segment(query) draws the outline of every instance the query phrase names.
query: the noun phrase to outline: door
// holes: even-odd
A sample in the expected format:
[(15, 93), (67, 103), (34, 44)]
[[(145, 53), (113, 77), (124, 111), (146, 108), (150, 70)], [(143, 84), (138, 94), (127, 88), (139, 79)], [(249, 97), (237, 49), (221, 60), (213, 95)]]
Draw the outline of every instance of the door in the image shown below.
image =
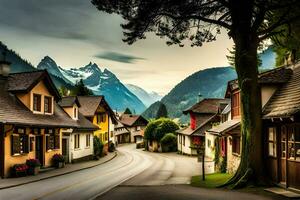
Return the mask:
[(39, 160), (42, 166), (44, 165), (44, 160), (43, 145), (43, 136), (36, 136), (35, 151), (36, 155), (36, 159), (40, 159)]
[(286, 186), (286, 177), (287, 173), (286, 172), (287, 156), (287, 128), (286, 126), (282, 126), (281, 128), (280, 141), (281, 146), (280, 144), (279, 167), (279, 182), (284, 185)]
[(65, 161), (68, 162), (69, 162), (69, 153), (68, 148), (69, 150), (68, 145), (68, 139), (66, 138), (62, 138), (62, 154), (65, 158)]

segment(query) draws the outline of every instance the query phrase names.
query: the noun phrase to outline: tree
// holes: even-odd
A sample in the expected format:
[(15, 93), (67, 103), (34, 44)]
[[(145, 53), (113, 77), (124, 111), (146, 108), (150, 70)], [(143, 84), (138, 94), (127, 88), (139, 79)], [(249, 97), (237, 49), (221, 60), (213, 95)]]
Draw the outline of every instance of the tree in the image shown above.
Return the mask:
[(167, 118), (168, 116), (167, 108), (166, 108), (165, 104), (161, 103), (160, 102), (159, 108), (157, 112), (156, 119), (163, 118)]
[(59, 92), (62, 97), (64, 97), (69, 96), (70, 92), (66, 87), (62, 86), (59, 88)]
[(124, 114), (132, 114), (131, 110), (127, 107), (124, 112)]
[[(228, 183), (233, 187), (240, 187), (250, 182), (257, 183), (265, 179), (265, 175), (263, 166), (263, 143), (261, 113), (261, 95), (260, 86), (258, 83), (258, 73), (257, 50), (259, 46), (264, 40), (275, 36), (283, 31), (281, 27), (299, 18), (300, 0), (294, 0), (194, 0), (92, 0), (92, 3), (101, 11), (121, 15), (125, 21), (121, 26), (124, 30), (124, 41), (131, 45), (139, 39), (146, 39), (146, 32), (154, 32), (157, 36), (168, 39), (167, 45), (175, 44), (181, 46), (189, 42), (193, 46), (200, 46), (205, 42), (215, 41), (217, 36), (221, 31), (225, 30), (233, 41), (235, 46), (235, 68), (237, 72), (241, 99), (241, 123), (242, 145), (241, 160), (240, 165), (236, 173)], [(275, 18), (273, 16), (274, 11), (282, 14)]]
[(79, 96), (86, 96), (93, 95), (93, 92), (84, 85), (86, 84), (84, 84), (82, 79), (79, 80), (81, 81), (76, 82), (74, 90), (72, 91), (72, 95)]

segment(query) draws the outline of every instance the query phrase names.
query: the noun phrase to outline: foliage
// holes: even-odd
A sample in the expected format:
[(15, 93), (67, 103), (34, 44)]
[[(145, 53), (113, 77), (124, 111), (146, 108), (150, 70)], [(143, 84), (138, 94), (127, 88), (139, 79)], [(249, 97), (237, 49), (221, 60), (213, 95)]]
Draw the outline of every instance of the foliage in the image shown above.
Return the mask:
[(212, 188), (216, 188), (222, 185), (228, 181), (232, 176), (231, 174), (223, 173), (215, 173), (213, 174), (209, 174), (205, 175), (205, 181), (202, 180), (202, 175), (198, 176), (193, 176), (191, 180), (191, 185), (197, 187)]
[[(230, 54), (226, 55), (228, 62), (231, 66), (235, 67), (235, 46), (233, 46), (231, 50), (227, 50), (230, 52), (228, 53)], [(262, 59), (258, 56), (260, 55), (257, 55), (257, 59), (258, 67), (261, 67), (262, 65)]]
[(124, 112), (124, 114), (132, 114), (131, 110), (127, 107)]
[(86, 96), (93, 95), (93, 92), (84, 85), (86, 84), (84, 84), (82, 79), (80, 79), (77, 83), (76, 81), (75, 87), (73, 91), (71, 91), (71, 94), (75, 96)]
[(157, 112), (156, 119), (163, 118), (167, 118), (168, 116), (167, 108), (166, 108), (165, 104), (161, 103), (159, 107)]
[(64, 97), (69, 96), (70, 92), (65, 86), (61, 86), (58, 90), (61, 96)]
[(148, 140), (157, 140), (159, 143), (166, 133), (175, 133), (175, 131), (179, 129), (179, 126), (174, 122), (170, 119), (166, 118), (159, 118), (161, 119), (154, 120), (149, 123), (148, 124), (145, 129), (144, 136), (145, 139)]
[(94, 156), (97, 157), (101, 157), (103, 152), (104, 145), (103, 144), (99, 138), (100, 137), (94, 136), (93, 142), (94, 146)]
[(26, 164), (28, 167), (32, 167), (32, 168), (36, 167), (40, 167), (41, 165), (40, 161), (37, 159), (28, 159), (26, 160)]
[[(298, 19), (289, 24), (289, 26), (285, 26), (284, 28), (284, 32), (278, 36), (271, 39), (274, 44), (274, 48), (277, 56), (276, 59), (276, 66), (280, 66), (283, 65), (288, 58), (288, 56), (294, 56), (293, 60), (296, 60), (300, 58), (300, 34), (299, 36), (300, 28), (300, 19)], [(279, 14), (275, 14), (274, 16), (278, 15)]]
[[(267, 39), (274, 37), (282, 32), (281, 28), (292, 21), (300, 18), (300, 0), (288, 0), (284, 1), (278, 0), (218, 0), (214, 1), (200, 0), (166, 0), (162, 1), (152, 0), (92, 0), (92, 2), (99, 10), (120, 15), (124, 20), (122, 25), (124, 37), (123, 41), (132, 44), (140, 39), (146, 39), (146, 32), (154, 32), (157, 36), (167, 39), (167, 45), (175, 44), (181, 47), (188, 43), (192, 46), (201, 46), (205, 42), (210, 42), (216, 40), (217, 35), (221, 33), (221, 29), (226, 31), (235, 44), (235, 66), (238, 77), (238, 82), (241, 96), (242, 122), (241, 127), (242, 143), (241, 161), (238, 169), (233, 178), (229, 180), (226, 184), (231, 185), (236, 188), (245, 186), (250, 180), (256, 183), (264, 180), (266, 174), (261, 166), (264, 162), (262, 142), (261, 93), (257, 77), (258, 75), (257, 52), (259, 46)], [(274, 17), (275, 11), (278, 16)]]
[(52, 160), (55, 166), (57, 163), (63, 162), (62, 163), (66, 162), (65, 161), (65, 159), (63, 155), (61, 154), (57, 154), (59, 153), (55, 154), (54, 154), (52, 158)]
[(114, 143), (110, 142), (109, 145), (108, 151), (110, 152), (114, 152), (116, 150), (115, 145)]
[(175, 134), (171, 133), (168, 133), (164, 135), (161, 140), (162, 150), (164, 152), (176, 152), (177, 150), (177, 136)]

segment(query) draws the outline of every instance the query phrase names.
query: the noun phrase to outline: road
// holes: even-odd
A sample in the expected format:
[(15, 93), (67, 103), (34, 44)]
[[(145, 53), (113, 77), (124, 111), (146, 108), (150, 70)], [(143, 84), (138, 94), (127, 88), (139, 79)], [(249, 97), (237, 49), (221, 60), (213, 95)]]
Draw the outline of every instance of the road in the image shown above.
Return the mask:
[(103, 164), (92, 168), (44, 180), (37, 182), (11, 188), (0, 190), (0, 199), (12, 199), (16, 200), (39, 199), (51, 200), (54, 199), (92, 199), (121, 184), (125, 186), (144, 185), (188, 184), (192, 175), (200, 174), (200, 165), (197, 163), (196, 158), (178, 155), (174, 153), (162, 154), (146, 152), (141, 150), (136, 150), (133, 145), (126, 145), (118, 148), (118, 156), (109, 162)]

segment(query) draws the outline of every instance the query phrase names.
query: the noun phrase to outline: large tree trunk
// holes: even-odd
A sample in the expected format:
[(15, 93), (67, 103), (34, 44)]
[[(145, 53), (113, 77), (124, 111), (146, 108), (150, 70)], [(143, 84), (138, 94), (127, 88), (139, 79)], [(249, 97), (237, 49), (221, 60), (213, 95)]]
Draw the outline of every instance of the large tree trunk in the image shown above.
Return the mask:
[(241, 163), (235, 175), (228, 183), (232, 188), (242, 187), (250, 182), (256, 184), (264, 180), (263, 175), (264, 168), (263, 167), (263, 138), (262, 134), (261, 105), (261, 91), (260, 86), (258, 83), (258, 68), (257, 57), (258, 39), (256, 35), (244, 30), (238, 30), (235, 35), (234, 40), (236, 48), (235, 59), (235, 65), (238, 76), (238, 80), (241, 98), (241, 132), (242, 140)]

